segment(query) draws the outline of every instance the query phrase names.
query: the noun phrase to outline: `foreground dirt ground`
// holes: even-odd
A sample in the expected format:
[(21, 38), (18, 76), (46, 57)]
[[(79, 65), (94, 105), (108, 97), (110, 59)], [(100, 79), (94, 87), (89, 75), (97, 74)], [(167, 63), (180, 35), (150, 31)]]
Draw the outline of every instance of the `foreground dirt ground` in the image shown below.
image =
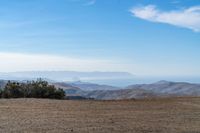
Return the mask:
[(200, 98), (175, 98), (171, 99), (163, 99), (128, 101), (62, 101), (56, 100), (26, 99), (22, 99), (0, 100), (0, 132), (15, 132), (19, 133), (28, 132), (37, 132), (60, 133), (64, 132), (87, 133), (200, 133)]

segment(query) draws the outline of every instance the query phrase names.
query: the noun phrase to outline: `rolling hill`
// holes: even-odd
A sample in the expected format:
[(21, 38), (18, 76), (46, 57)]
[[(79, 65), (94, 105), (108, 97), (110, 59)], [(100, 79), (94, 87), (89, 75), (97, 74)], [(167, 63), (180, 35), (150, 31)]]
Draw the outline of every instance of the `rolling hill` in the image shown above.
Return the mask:
[(195, 84), (183, 82), (176, 82), (164, 81), (161, 81), (151, 84), (132, 85), (125, 88), (128, 89), (133, 89), (133, 90), (137, 89), (141, 89), (149, 91), (152, 91), (157, 94), (173, 95), (182, 96), (199, 96), (200, 94), (200, 84)]
[(116, 87), (107, 85), (102, 85), (93, 83), (85, 82), (78, 81), (76, 82), (68, 83), (71, 85), (75, 87), (77, 87), (85, 91), (102, 90), (117, 90), (122, 89), (120, 87)]
[(200, 86), (199, 84), (195, 84), (182, 82), (174, 82), (164, 81), (160, 81), (155, 83), (149, 84), (144, 84), (132, 85), (127, 87), (123, 89), (117, 90), (98, 90), (88, 91), (84, 91), (84, 93), (80, 93), (82, 96), (97, 99), (104, 100), (123, 99), (130, 99), (134, 98), (139, 99), (143, 98), (162, 97), (190, 96), (200, 96)]

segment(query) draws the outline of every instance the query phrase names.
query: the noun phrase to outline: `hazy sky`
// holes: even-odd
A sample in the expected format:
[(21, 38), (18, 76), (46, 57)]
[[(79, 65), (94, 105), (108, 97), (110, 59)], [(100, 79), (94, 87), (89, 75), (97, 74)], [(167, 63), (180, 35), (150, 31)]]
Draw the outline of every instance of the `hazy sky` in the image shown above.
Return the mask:
[(63, 70), (86, 71), (125, 71), (130, 72), (136, 75), (175, 76), (200, 76), (200, 0), (8, 0), (0, 0), (0, 71), (17, 71), (40, 70)]

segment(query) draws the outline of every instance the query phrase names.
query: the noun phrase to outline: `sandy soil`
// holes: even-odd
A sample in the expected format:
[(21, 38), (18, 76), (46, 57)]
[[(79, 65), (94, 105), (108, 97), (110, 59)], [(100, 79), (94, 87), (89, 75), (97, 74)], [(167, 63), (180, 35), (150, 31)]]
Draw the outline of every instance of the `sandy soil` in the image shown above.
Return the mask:
[(30, 99), (20, 99), (0, 100), (0, 132), (9, 132), (7, 133), (15, 132), (19, 133), (28, 132), (37, 132), (60, 133), (64, 132), (85, 133), (200, 133), (200, 98), (173, 98), (169, 99), (162, 99), (130, 101), (66, 101), (52, 100)]

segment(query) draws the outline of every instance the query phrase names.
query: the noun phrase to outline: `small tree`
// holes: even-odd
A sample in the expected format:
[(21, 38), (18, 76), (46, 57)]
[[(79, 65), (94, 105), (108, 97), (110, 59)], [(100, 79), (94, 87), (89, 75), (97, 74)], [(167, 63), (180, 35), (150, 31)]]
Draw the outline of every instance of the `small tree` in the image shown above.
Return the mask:
[(21, 87), (20, 83), (16, 82), (11, 82), (9, 81), (6, 85), (3, 92), (3, 96), (6, 98), (18, 98), (23, 97), (23, 92), (21, 91)]
[(55, 94), (55, 98), (58, 99), (63, 99), (65, 96), (65, 91), (64, 90), (59, 88), (60, 89), (56, 90)]

